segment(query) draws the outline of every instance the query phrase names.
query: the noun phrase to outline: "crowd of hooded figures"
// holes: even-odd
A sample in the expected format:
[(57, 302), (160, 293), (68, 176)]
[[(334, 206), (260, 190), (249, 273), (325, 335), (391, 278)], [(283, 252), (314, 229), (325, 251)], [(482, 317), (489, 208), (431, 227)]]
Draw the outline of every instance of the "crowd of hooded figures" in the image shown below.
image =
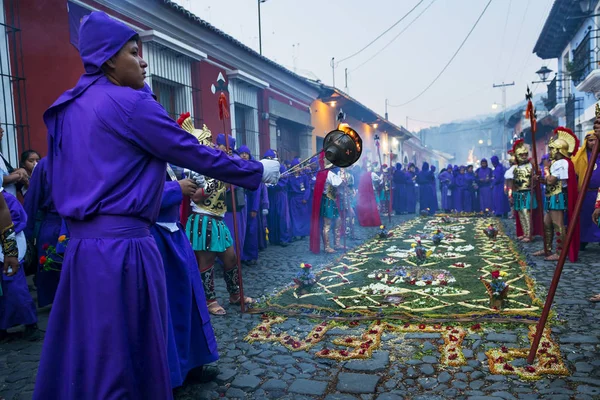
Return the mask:
[[(220, 134), (214, 139), (207, 127), (196, 127), (188, 112), (174, 122), (145, 82), (147, 64), (140, 55), (137, 32), (99, 11), (83, 17), (79, 34), (79, 49), (85, 70), (74, 88), (63, 93), (43, 115), (48, 133), (48, 155), (41, 159), (36, 151), (25, 151), (17, 170), (2, 156), (3, 185), (0, 206), (1, 281), (0, 306), (0, 340), (19, 333), (7, 331), (21, 325), (27, 338), (37, 337), (37, 310), (26, 281), (26, 267), (33, 265), (38, 307), (51, 307), (33, 398), (46, 400), (91, 399), (171, 399), (175, 388), (187, 381), (206, 381), (215, 378), (219, 369), (209, 366), (220, 358), (210, 316), (226, 314), (216, 295), (215, 269), (221, 269), (231, 304), (252, 304), (254, 299), (242, 295), (238, 259), (250, 269), (260, 261), (259, 253), (269, 245), (285, 246), (308, 237), (307, 247), (314, 253), (344, 250), (343, 238), (354, 236), (354, 226), (380, 226), (382, 214), (412, 214), (418, 212), (431, 215), (439, 211), (486, 211), (505, 217), (510, 210), (504, 181), (508, 173), (495, 156), (491, 159), (493, 170), (483, 159), (479, 166), (449, 166), (438, 174), (429, 164), (388, 167), (374, 163), (341, 168), (324, 169), (324, 153), (302, 168), (298, 158), (281, 162), (276, 150), (269, 150), (256, 161), (247, 145), (236, 147), (235, 138)], [(588, 223), (582, 235), (586, 242), (600, 242), (598, 231)], [(591, 136), (575, 168), (585, 169)], [(584, 207), (600, 208), (591, 191)], [(597, 169), (591, 182), (597, 190)]]
[[(497, 216), (504, 217), (508, 215), (510, 208), (505, 188), (505, 168), (499, 161), (498, 157), (493, 156), (491, 160), (493, 168), (489, 166), (486, 159), (482, 159), (478, 168), (474, 169), (473, 165), (453, 166), (449, 165), (436, 175), (436, 167), (424, 162), (419, 170), (413, 162), (404, 167), (400, 162), (393, 168), (389, 169), (384, 165), (384, 175), (389, 175), (389, 179), (392, 183), (392, 205), (395, 215), (420, 213), (432, 215), (439, 211), (450, 212), (479, 212), (487, 210)], [(381, 202), (387, 199), (380, 195)]]

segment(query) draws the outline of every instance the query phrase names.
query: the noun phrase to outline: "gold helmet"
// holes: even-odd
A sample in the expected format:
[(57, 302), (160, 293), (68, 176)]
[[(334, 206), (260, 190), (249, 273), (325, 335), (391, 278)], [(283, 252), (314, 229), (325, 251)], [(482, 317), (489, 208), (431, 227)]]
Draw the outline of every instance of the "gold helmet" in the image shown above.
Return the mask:
[(519, 163), (519, 161), (522, 163), (528, 160), (528, 155), (529, 151), (527, 146), (523, 139), (517, 139), (513, 144), (512, 150), (515, 158)]
[(571, 130), (567, 128), (563, 127), (559, 127), (554, 130), (554, 136), (550, 140), (548, 147), (556, 150), (561, 154), (566, 157), (570, 157), (578, 151), (579, 145), (579, 140)]
[(180, 115), (177, 121), (181, 128), (193, 135), (197, 139), (200, 144), (212, 147), (213, 145), (212, 138), (212, 134), (205, 124), (204, 124), (202, 129), (196, 129), (193, 124), (191, 114), (188, 112)]

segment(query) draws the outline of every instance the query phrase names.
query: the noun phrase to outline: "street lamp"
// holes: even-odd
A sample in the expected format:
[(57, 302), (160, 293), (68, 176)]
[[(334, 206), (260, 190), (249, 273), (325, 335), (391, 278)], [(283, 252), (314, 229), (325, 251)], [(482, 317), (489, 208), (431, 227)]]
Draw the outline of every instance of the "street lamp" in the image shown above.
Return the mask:
[(549, 75), (549, 74), (553, 71), (545, 66), (543, 66), (537, 71), (536, 72), (540, 78), (542, 80), (538, 81), (534, 81), (531, 83), (544, 83), (546, 82)]
[(484, 142), (481, 138), (478, 142), (481, 146)]
[(496, 110), (498, 108), (498, 104), (496, 103), (495, 103), (491, 106), (492, 108), (492, 109)]
[(262, 54), (262, 38), (261, 19), (261, 3), (263, 3), (267, 1), (268, 0), (257, 0), (258, 2), (258, 14), (259, 42), (259, 52), (261, 56)]

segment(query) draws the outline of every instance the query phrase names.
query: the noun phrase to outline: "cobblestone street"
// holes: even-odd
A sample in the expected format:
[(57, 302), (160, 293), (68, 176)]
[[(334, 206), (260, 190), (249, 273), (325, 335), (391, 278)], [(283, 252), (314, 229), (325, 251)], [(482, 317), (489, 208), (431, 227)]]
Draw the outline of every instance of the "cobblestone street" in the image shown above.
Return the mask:
[[(440, 366), (438, 347), (442, 337), (437, 333), (383, 333), (381, 348), (374, 352), (372, 359), (341, 362), (314, 357), (314, 353), (324, 347), (319, 344), (307, 351), (293, 352), (278, 344), (257, 342), (250, 344), (243, 339), (260, 321), (260, 314), (240, 314), (239, 308), (223, 304), (229, 315), (212, 319), (219, 345), (221, 373), (215, 382), (199, 385), (189, 385), (176, 390), (177, 400), (231, 398), (266, 399), (378, 399), (382, 400), (403, 399), (600, 399), (600, 305), (588, 302), (587, 298), (600, 291), (598, 276), (600, 272), (600, 246), (589, 245), (577, 264), (566, 264), (556, 297), (556, 310), (564, 323), (552, 326), (553, 337), (559, 344), (571, 375), (564, 377), (544, 376), (541, 380), (530, 382), (510, 376), (490, 374), (485, 350), (497, 347), (528, 347), (527, 328), (523, 325), (498, 325), (498, 330), (466, 335), (462, 349), (469, 365), (454, 368)], [(258, 267), (244, 267), (244, 288), (247, 296), (259, 297), (289, 283), (301, 262), (311, 263), (317, 271), (340, 255), (314, 255), (308, 251), (308, 238), (284, 247), (274, 246), (261, 253)], [(42, 343), (25, 341), (16, 337), (0, 344), (0, 397), (7, 400), (31, 398)], [(554, 264), (536, 260), (531, 276), (539, 283), (538, 294), (542, 299), (552, 276)], [(291, 317), (278, 327), (290, 334), (307, 334), (314, 326), (316, 321), (305, 318)], [(337, 335), (361, 335), (367, 324), (347, 329), (332, 329), (327, 332), (328, 340)], [(377, 228), (357, 230), (360, 240), (348, 241), (348, 247), (353, 247), (374, 236)], [(539, 249), (543, 243), (539, 240), (521, 250), (528, 255)], [(219, 299), (227, 299), (223, 280), (216, 280)], [(40, 313), (40, 329), (45, 330), (49, 310), (44, 308)], [(506, 219), (506, 230), (512, 235), (515, 221)], [(393, 217), (393, 224), (400, 223), (405, 217)]]

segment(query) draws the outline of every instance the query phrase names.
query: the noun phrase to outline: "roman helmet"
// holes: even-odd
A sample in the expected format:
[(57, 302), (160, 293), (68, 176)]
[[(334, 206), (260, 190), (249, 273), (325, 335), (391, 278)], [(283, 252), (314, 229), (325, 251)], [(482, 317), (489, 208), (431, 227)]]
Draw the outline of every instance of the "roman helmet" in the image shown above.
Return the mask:
[(548, 146), (551, 150), (551, 153), (556, 152), (560, 153), (565, 157), (569, 158), (576, 153), (579, 147), (579, 140), (574, 133), (570, 129), (563, 127), (557, 127), (553, 132), (554, 134), (549, 143)]
[(528, 155), (529, 151), (527, 146), (524, 141), (524, 139), (517, 139), (513, 144), (513, 148), (512, 148), (514, 156), (518, 164), (522, 164), (528, 161)]
[(193, 135), (197, 139), (200, 144), (205, 146), (214, 147), (212, 140), (212, 134), (205, 124), (204, 124), (202, 129), (196, 129), (193, 123), (190, 112), (188, 112), (180, 115), (177, 121), (181, 128)]

